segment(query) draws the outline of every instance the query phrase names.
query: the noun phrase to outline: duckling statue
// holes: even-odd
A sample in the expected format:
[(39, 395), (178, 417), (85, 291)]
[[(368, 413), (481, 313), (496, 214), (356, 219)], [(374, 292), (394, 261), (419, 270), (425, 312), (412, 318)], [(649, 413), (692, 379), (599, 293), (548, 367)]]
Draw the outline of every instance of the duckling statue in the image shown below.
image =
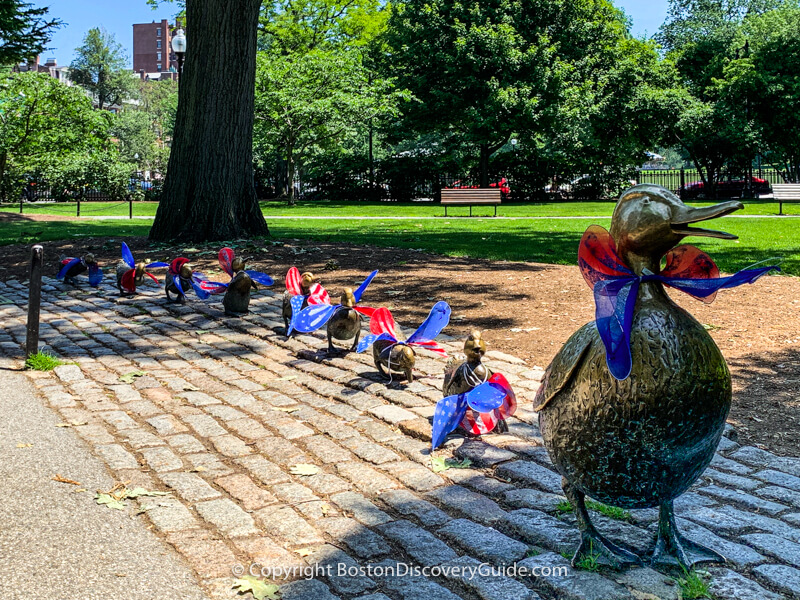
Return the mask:
[(372, 345), (375, 366), (381, 375), (391, 381), (393, 372), (403, 373), (408, 383), (413, 382), (413, 371), (416, 355), (413, 347), (420, 347), (446, 357), (446, 351), (434, 341), (441, 331), (449, 322), (451, 310), (447, 302), (439, 301), (431, 310), (427, 318), (407, 340), (401, 342), (393, 316), (387, 308), (380, 308), (374, 311), (370, 321), (370, 334), (364, 337), (359, 344), (357, 350), (360, 354)]
[[(186, 304), (186, 291), (192, 288), (200, 299), (206, 299), (212, 294), (224, 289), (224, 284), (208, 281), (198, 272), (193, 271), (188, 258), (180, 257), (173, 260), (170, 264), (165, 280), (164, 288), (168, 303), (175, 303)], [(175, 299), (171, 298), (170, 293), (175, 294)]]
[(361, 318), (360, 314), (371, 317), (376, 309), (357, 305), (366, 289), (377, 274), (377, 269), (367, 277), (356, 290), (345, 288), (338, 305), (332, 305), (325, 303), (310, 305), (291, 318), (294, 324), (290, 324), (300, 332), (307, 333), (314, 331), (327, 323), (328, 354), (334, 353), (335, 349), (332, 343), (332, 339), (345, 340), (356, 338), (351, 349), (355, 350), (358, 345), (360, 334)]
[[(444, 380), (442, 390), (445, 397), (463, 394), (490, 380), (494, 375), (493, 371), (482, 363), (482, 359), (486, 352), (486, 345), (482, 337), (482, 333), (476, 330), (469, 335), (464, 345), (465, 360), (454, 357), (445, 365)], [(495, 431), (502, 434), (509, 430), (505, 419), (513, 415), (516, 410), (516, 402), (515, 397), (509, 386), (508, 396), (503, 405), (489, 412), (466, 411), (461, 424), (462, 428), (475, 435), (479, 435)]]
[[(677, 529), (672, 502), (693, 484), (713, 459), (731, 403), (731, 377), (722, 354), (703, 326), (668, 297), (664, 284), (710, 302), (717, 290), (753, 281), (774, 267), (747, 270), (722, 278), (710, 257), (693, 246), (676, 246), (684, 237), (692, 235), (731, 240), (737, 236), (688, 226), (695, 223), (723, 216), (744, 207), (740, 202), (731, 201), (704, 208), (691, 208), (663, 187), (644, 184), (623, 192), (613, 212), (610, 233), (593, 225), (580, 240), (579, 267), (594, 292), (597, 306), (595, 321), (582, 327), (569, 339), (550, 364), (535, 400), (541, 432), (553, 463), (562, 475), (564, 493), (574, 506), (582, 540), (572, 565), (588, 554), (600, 554), (613, 568), (641, 562), (637, 555), (610, 542), (595, 529), (585, 508), (585, 495), (607, 504), (624, 508), (659, 507), (658, 539), (652, 560), (653, 565), (690, 567), (695, 563), (725, 561), (721, 555), (682, 536)], [(667, 253), (665, 270), (659, 266)]]
[(256, 283), (266, 286), (271, 286), (274, 282), (270, 276), (257, 271), (245, 270), (245, 260), (236, 256), (231, 248), (226, 247), (220, 250), (218, 257), (222, 268), (233, 279), (227, 284), (219, 284), (226, 287), (223, 302), (226, 316), (238, 316), (249, 312), (249, 307), (251, 290), (258, 290)]
[(169, 263), (161, 262), (146, 263), (142, 262), (137, 264), (134, 259), (133, 255), (126, 243), (124, 241), (121, 248), (122, 260), (116, 265), (116, 276), (117, 286), (121, 295), (132, 295), (136, 293), (136, 288), (144, 283), (144, 279), (145, 275), (149, 277), (159, 285), (158, 279), (148, 272), (147, 269), (168, 267)]
[(77, 286), (77, 276), (88, 271), (88, 277), (90, 286), (97, 287), (102, 280), (103, 274), (99, 264), (92, 253), (87, 253), (82, 257), (76, 258), (61, 256), (60, 260), (61, 268), (56, 276), (58, 280), (63, 280), (70, 285)]
[(329, 294), (322, 285), (318, 283), (312, 273), (306, 272), (301, 275), (297, 267), (293, 267), (288, 270), (285, 280), (286, 290), (283, 295), (282, 314), (285, 325), (285, 335), (290, 336), (293, 329), (292, 320), (295, 315), (310, 304), (330, 304)]
[(333, 339), (340, 340), (354, 339), (350, 351), (355, 351), (358, 345), (361, 331), (361, 325), (362, 321), (360, 313), (355, 309), (356, 303), (352, 288), (344, 288), (343, 294), (340, 299), (341, 306), (330, 318), (327, 324), (328, 353), (333, 353), (335, 349), (332, 342)]

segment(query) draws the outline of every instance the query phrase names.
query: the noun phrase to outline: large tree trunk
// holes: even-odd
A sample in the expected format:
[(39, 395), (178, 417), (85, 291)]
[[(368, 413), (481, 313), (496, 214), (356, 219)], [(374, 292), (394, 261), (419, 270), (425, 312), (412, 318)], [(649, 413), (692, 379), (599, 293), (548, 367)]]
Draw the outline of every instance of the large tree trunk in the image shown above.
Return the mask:
[(260, 210), (255, 192), (252, 148), (257, 28), (261, 0), (188, 0), (187, 5), (187, 53), (179, 88), (179, 101), (173, 142), (162, 196), (149, 239), (198, 241), (221, 240), (268, 235), (269, 231)]

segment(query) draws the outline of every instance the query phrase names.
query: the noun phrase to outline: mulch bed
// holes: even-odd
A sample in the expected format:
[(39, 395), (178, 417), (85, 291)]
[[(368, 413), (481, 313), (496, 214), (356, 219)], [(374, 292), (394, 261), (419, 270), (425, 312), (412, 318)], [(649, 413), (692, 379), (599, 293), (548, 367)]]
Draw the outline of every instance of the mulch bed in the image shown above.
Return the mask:
[[(471, 329), (481, 329), (490, 348), (523, 358), (531, 365), (546, 367), (555, 353), (575, 330), (594, 317), (593, 296), (576, 267), (447, 257), (409, 250), (283, 239), (283, 244), (258, 243), (255, 247), (242, 242), (236, 252), (250, 259), (247, 267), (270, 273), (276, 280), (275, 291), (282, 291), (285, 272), (291, 265), (316, 273), (335, 299), (344, 286), (355, 287), (373, 268), (382, 270), (364, 296), (364, 305), (389, 306), (399, 323), (413, 328), (421, 322), (435, 301), (446, 300), (454, 310), (447, 333), (465, 336)], [(706, 325), (729, 362), (733, 374), (734, 400), (729, 420), (736, 426), (743, 443), (760, 445), (779, 454), (797, 456), (800, 430), (800, 278), (782, 276), (761, 278), (756, 284), (720, 292), (715, 302), (707, 306), (679, 292), (670, 292), (675, 301)], [(186, 246), (167, 247), (151, 245), (145, 238), (126, 239), (137, 259), (165, 260), (184, 254), (209, 277), (223, 279), (215, 254), (219, 244), (187, 251)], [(91, 250), (105, 266), (114, 266), (119, 259), (119, 239), (111, 242), (103, 238), (83, 238), (79, 240), (45, 243), (46, 273), (57, 273), (59, 254), (78, 255)], [(30, 245), (0, 246), (0, 280), (26, 279)]]

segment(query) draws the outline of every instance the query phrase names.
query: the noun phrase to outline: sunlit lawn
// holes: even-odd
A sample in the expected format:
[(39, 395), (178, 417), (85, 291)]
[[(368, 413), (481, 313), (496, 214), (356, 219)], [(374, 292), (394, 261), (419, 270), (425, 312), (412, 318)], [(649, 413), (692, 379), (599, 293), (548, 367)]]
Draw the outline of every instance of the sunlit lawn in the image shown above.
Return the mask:
[[(283, 201), (262, 201), (261, 206), (265, 215), (286, 217), (301, 216), (332, 217), (346, 218), (356, 216), (379, 217), (443, 217), (445, 211), (441, 205), (428, 202), (397, 203), (393, 202), (355, 202), (301, 201), (291, 208)], [(610, 216), (614, 206), (614, 202), (564, 202), (543, 204), (522, 204), (508, 203), (498, 207), (498, 215), (505, 217), (593, 216)], [(86, 202), (81, 204), (81, 216), (129, 216), (128, 203), (97, 202)], [(44, 203), (24, 206), (24, 212), (30, 214), (48, 214), (72, 216), (76, 214), (76, 203)], [(767, 201), (745, 201), (745, 209), (736, 213), (742, 215), (777, 215), (778, 204)], [(158, 204), (153, 202), (134, 202), (133, 207), (133, 216), (155, 216)], [(467, 216), (470, 210), (465, 207), (449, 207), (448, 214), (452, 216)], [(473, 215), (493, 215), (493, 207), (473, 207)], [(800, 216), (800, 204), (786, 204), (783, 211)], [(2, 212), (19, 212), (18, 205), (5, 205), (0, 208)], [(691, 203), (697, 206), (704, 206), (712, 203)]]
[[(277, 219), (269, 222), (273, 240), (304, 239), (418, 249), (435, 253), (514, 261), (529, 261), (560, 264), (575, 264), (577, 244), (583, 231), (593, 222), (608, 227), (608, 216), (588, 219), (552, 220), (504, 220), (489, 218), (458, 218), (391, 220), (357, 220)], [(800, 218), (762, 219), (721, 218), (715, 221), (714, 227), (738, 235), (741, 240), (735, 242), (702, 238), (688, 238), (689, 242), (708, 250), (723, 271), (732, 272), (756, 262), (775, 257), (784, 257), (783, 269), (786, 273), (800, 275)], [(0, 224), (0, 245), (88, 237), (109, 237), (121, 239), (127, 236), (146, 236), (149, 230), (150, 220), (125, 220), (95, 221), (83, 220), (53, 222), (25, 221)]]

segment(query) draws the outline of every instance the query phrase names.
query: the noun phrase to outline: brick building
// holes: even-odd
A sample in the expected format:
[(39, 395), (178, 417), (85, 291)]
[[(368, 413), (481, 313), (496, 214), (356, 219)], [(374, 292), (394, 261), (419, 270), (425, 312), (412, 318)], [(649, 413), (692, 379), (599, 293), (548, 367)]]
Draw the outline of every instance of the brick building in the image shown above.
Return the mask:
[(164, 19), (159, 22), (154, 21), (148, 24), (133, 24), (133, 71), (143, 79), (147, 78), (152, 79), (176, 78), (177, 66), (177, 60), (171, 48), (172, 30), (168, 20)]

